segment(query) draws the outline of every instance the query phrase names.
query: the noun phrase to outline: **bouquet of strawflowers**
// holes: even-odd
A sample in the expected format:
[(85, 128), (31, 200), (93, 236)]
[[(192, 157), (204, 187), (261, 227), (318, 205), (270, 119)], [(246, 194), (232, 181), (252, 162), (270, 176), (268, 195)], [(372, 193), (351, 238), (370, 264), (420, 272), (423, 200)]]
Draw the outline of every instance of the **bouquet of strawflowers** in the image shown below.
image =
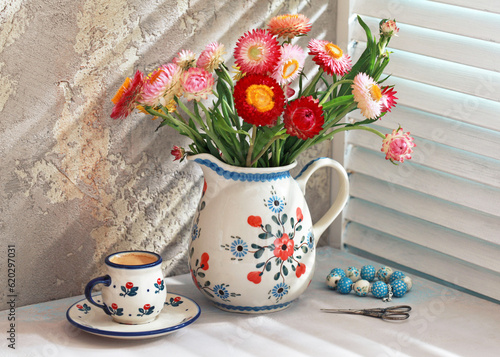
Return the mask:
[[(380, 136), (383, 140), (381, 149), (393, 163), (410, 159), (414, 145), (412, 137), (400, 127), (385, 135), (368, 125), (383, 117), (396, 103), (394, 86), (383, 84), (387, 78), (379, 79), (390, 59), (386, 47), (392, 37), (399, 32), (394, 20), (381, 20), (379, 39), (372, 35), (367, 25), (358, 17), (359, 22), (366, 32), (368, 46), (356, 63), (337, 46), (329, 41), (317, 39), (310, 40), (307, 47), (309, 52), (292, 42), (294, 38), (304, 36), (311, 30), (311, 24), (305, 16), (299, 14), (278, 16), (271, 19), (265, 29), (254, 29), (240, 37), (234, 49), (235, 72), (233, 78), (224, 62), (225, 47), (217, 42), (209, 43), (198, 58), (191, 50), (182, 50), (171, 62), (160, 67), (147, 75), (137, 70), (133, 78), (127, 78), (113, 99), (114, 106), (111, 117), (115, 119), (127, 117), (135, 108), (162, 121), (157, 128), (167, 125), (193, 140), (188, 150), (174, 145), (172, 152), (176, 159), (182, 159), (187, 155), (208, 153), (230, 165), (252, 167), (275, 167), (290, 164), (305, 150), (326, 140), (331, 140), (337, 132), (350, 130), (367, 130)], [(303, 69), (308, 55), (318, 67), (316, 75), (307, 83)], [(365, 119), (361, 121), (343, 122), (342, 117), (358, 108)], [(203, 104), (209, 97), (213, 101), (211, 106)]]

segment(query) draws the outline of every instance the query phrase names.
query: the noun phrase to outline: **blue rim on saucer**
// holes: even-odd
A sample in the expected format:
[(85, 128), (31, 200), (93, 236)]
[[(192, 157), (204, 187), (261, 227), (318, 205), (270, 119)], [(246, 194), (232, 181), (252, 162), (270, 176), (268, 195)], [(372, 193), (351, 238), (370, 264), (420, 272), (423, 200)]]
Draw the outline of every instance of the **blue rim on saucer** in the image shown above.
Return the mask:
[[(163, 310), (154, 321), (146, 324), (136, 325), (131, 325), (116, 323), (100, 309), (95, 307), (85, 298), (73, 304), (67, 311), (66, 316), (69, 322), (78, 328), (93, 334), (107, 337), (123, 339), (137, 339), (158, 337), (172, 333), (189, 325), (198, 319), (201, 313), (199, 305), (193, 300), (182, 295), (174, 293), (168, 292)], [(100, 294), (96, 294), (95, 300), (100, 300)]]

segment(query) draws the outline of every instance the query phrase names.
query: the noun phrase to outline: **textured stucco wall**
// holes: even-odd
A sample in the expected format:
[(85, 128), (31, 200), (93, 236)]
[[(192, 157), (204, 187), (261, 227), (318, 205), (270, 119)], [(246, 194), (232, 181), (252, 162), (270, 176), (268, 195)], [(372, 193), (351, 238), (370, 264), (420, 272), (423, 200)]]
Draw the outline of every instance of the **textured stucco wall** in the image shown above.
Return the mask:
[[(328, 0), (286, 1), (116, 0), (13, 0), (0, 4), (0, 238), (0, 309), (6, 308), (6, 250), (8, 243), (16, 246), (16, 289), (18, 306), (81, 294), (88, 279), (103, 272), (102, 260), (110, 252), (127, 249), (145, 249), (157, 251), (163, 256), (165, 275), (187, 272), (186, 248), (192, 217), (200, 194), (201, 172), (194, 164), (173, 162), (169, 151), (173, 145), (187, 145), (187, 140), (169, 128), (154, 133), (157, 124), (137, 113), (121, 122), (110, 120), (111, 99), (125, 76), (131, 76), (137, 68), (146, 72), (172, 59), (179, 50), (188, 48), (198, 53), (211, 41), (217, 40), (225, 44), (229, 55), (238, 37), (246, 31), (263, 25), (271, 16), (291, 12), (301, 12), (315, 20), (313, 34), (334, 40), (336, 3)], [(329, 177), (326, 171), (318, 174), (308, 187), (308, 196), (314, 204), (311, 208), (316, 218), (327, 208), (329, 192)], [(329, 155), (329, 144), (309, 152), (300, 159), (299, 168), (312, 157)]]

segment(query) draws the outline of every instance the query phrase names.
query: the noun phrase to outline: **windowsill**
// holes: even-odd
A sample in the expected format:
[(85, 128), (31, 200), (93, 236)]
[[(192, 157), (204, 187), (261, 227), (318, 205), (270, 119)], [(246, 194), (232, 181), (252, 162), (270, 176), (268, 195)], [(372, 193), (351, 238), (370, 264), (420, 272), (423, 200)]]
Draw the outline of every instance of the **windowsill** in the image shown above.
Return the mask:
[[(116, 355), (125, 356), (141, 353), (167, 354), (171, 356), (265, 356), (269, 355), (312, 356), (394, 356), (398, 355), (439, 356), (458, 355), (462, 356), (493, 355), (498, 352), (497, 334), (500, 329), (500, 308), (497, 304), (445, 287), (424, 279), (412, 276), (414, 284), (412, 290), (402, 298), (386, 303), (372, 297), (358, 297), (353, 294), (342, 295), (327, 288), (324, 282), (327, 274), (334, 267), (346, 268), (353, 265), (359, 268), (366, 264), (378, 265), (369, 260), (327, 247), (323, 247), (318, 250), (318, 258), (315, 276), (308, 290), (286, 310), (268, 314), (244, 314), (223, 312), (210, 304), (196, 289), (188, 274), (166, 279), (168, 290), (194, 299), (201, 307), (201, 315), (196, 322), (170, 335), (147, 340), (119, 340), (92, 335), (77, 329), (66, 320), (66, 309), (84, 296), (74, 297), (18, 308), (15, 315), (16, 337), (15, 350), (8, 348), (5, 338), (9, 323), (7, 310), (0, 312), (0, 319), (5, 325), (1, 355), (66, 356), (95, 356), (108, 355), (116, 349)], [(412, 306), (410, 319), (400, 322), (386, 322), (375, 318), (353, 315), (328, 314), (320, 311), (321, 308), (366, 308), (390, 306), (404, 304)]]

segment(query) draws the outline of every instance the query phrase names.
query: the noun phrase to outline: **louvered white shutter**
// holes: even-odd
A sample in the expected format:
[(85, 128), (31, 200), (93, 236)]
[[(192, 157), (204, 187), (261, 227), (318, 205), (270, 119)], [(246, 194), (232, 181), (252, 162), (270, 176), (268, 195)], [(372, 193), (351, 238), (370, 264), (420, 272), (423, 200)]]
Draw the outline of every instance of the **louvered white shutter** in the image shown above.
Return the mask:
[[(374, 33), (378, 33), (378, 23), (383, 18), (396, 19), (400, 29), (399, 36), (390, 40), (391, 61), (386, 71), (393, 74), (386, 83), (396, 85), (398, 105), (377, 124), (376, 128), (387, 134), (400, 125), (406, 131), (410, 131), (416, 142), (413, 159), (396, 166), (385, 160), (381, 148), (381, 139), (372, 134), (361, 131), (348, 132), (344, 139), (344, 165), (350, 173), (350, 199), (344, 212), (345, 226), (342, 236), (343, 244), (351, 251), (378, 257), (385, 263), (398, 265), (495, 300), (500, 301), (500, 2), (488, 0), (399, 1), (383, 0), (339, 0), (338, 25), (339, 45), (347, 46), (354, 61), (365, 48), (366, 38), (354, 15), (360, 15)], [(356, 110), (350, 117), (361, 121), (361, 114)]]

